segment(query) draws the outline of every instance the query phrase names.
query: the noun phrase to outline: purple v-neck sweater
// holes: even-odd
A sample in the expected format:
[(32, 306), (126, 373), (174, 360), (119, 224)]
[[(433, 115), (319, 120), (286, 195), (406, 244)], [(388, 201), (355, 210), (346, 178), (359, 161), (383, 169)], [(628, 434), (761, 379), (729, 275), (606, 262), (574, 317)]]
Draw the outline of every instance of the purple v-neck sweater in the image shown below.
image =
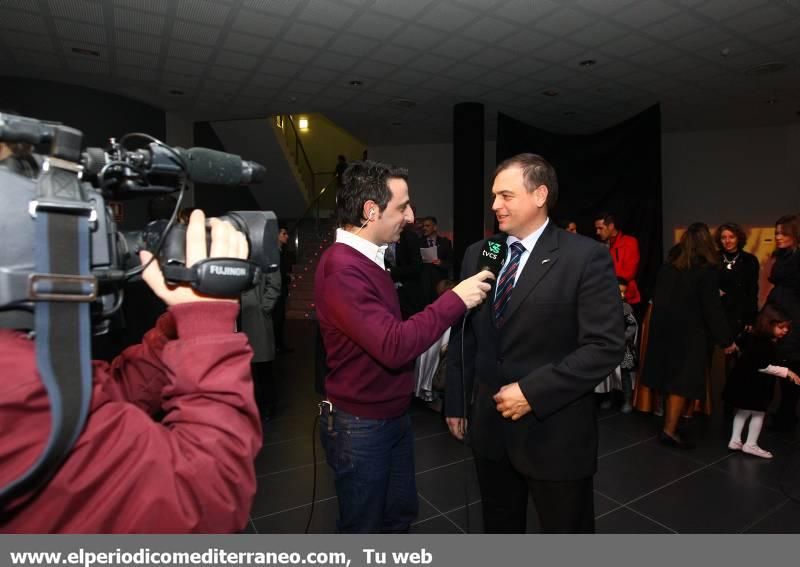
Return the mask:
[(398, 297), (390, 275), (360, 252), (342, 243), (335, 243), (323, 253), (315, 274), (315, 293), (316, 309), (327, 357), (328, 373), (325, 382), (327, 396), (334, 406), (356, 416), (372, 419), (386, 419), (402, 415), (409, 408), (414, 388), (414, 364), (417, 357), (424, 352), (453, 324), (465, 313), (466, 308), (462, 300), (452, 291), (447, 291), (425, 310), (402, 322)]

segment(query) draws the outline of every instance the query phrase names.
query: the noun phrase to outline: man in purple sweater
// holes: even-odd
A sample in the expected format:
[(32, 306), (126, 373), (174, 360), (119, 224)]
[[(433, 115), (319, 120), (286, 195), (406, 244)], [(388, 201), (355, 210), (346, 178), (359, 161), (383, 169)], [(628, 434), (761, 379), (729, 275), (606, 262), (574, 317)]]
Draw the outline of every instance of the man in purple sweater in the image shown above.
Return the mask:
[(409, 200), (406, 170), (373, 161), (353, 162), (343, 174), (337, 197), (338, 228), (335, 242), (322, 256), (316, 272), (315, 287), (316, 309), (327, 357), (326, 398), (321, 405), (321, 437), (328, 463), (334, 472), (339, 506), (338, 531), (344, 533), (406, 533), (417, 514), (413, 437), (408, 411), (414, 391), (414, 361), (469, 309), (483, 302), (491, 285), (484, 281), (493, 277), (489, 271), (480, 272), (449, 291), (424, 310), (403, 322), (393, 282), (384, 265), (384, 254), (388, 243), (397, 241), (404, 226), (415, 221)]

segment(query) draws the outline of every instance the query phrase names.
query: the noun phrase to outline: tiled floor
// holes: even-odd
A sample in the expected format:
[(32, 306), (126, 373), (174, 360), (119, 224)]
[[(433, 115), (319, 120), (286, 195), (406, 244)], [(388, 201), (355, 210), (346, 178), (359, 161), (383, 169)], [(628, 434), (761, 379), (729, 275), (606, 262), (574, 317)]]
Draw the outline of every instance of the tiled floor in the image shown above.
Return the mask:
[[(800, 497), (800, 435), (764, 432), (760, 443), (775, 454), (773, 462), (726, 451), (729, 429), (721, 415), (692, 418), (687, 426), (698, 447), (688, 452), (662, 447), (657, 441), (660, 422), (657, 418), (636, 412), (628, 416), (609, 410), (601, 413), (599, 471), (595, 478), (596, 525), (598, 533), (800, 533), (800, 503), (789, 498), (781, 488), (787, 476), (792, 475), (794, 498)], [(309, 518), (316, 460), (316, 499), (310, 533), (334, 533), (337, 505), (332, 476), (324, 460), (317, 435), (312, 436), (317, 399), (313, 386), (313, 326), (309, 321), (290, 321), (288, 330), (295, 352), (280, 356), (275, 369), (281, 389), (280, 413), (266, 425), (263, 449), (257, 460), (258, 491), (251, 513), (249, 531), (261, 533), (303, 533)], [(422, 406), (414, 406), (412, 417), (415, 434), (419, 515), (412, 531), (420, 533), (481, 533), (480, 497), (470, 453), (449, 435), (441, 417)], [(529, 532), (537, 532), (538, 522), (532, 503), (529, 512)]]

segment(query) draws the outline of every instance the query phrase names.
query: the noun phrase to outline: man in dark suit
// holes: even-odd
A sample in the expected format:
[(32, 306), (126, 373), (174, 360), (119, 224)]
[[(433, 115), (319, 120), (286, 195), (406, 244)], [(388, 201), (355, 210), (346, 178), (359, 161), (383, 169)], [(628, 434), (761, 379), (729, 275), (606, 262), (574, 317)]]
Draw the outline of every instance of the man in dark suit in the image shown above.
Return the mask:
[(436, 249), (436, 258), (432, 260), (427, 259), (423, 254), (422, 286), (426, 297), (425, 306), (438, 298), (437, 287), (441, 280), (451, 279), (452, 259), (452, 244), (449, 239), (438, 234), (438, 223), (436, 217), (430, 216), (422, 219), (422, 235), (421, 242), (422, 248)]
[(403, 228), (398, 242), (390, 244), (391, 252), (387, 252), (388, 258), (387, 266), (395, 285), (399, 298), (403, 321), (424, 309), (427, 304), (422, 280), (423, 264), (420, 249), (422, 245), (419, 237), (410, 223)]
[(437, 258), (430, 263), (435, 267), (438, 278), (435, 283), (442, 279), (451, 279), (452, 257), (452, 244), (449, 239), (438, 234), (438, 222), (435, 216), (425, 217), (422, 221), (422, 247), (429, 248), (435, 247), (437, 250)]
[[(520, 154), (500, 164), (495, 173), (492, 206), (503, 234), (493, 237), (507, 240), (509, 252), (490, 300), (468, 315), (463, 348), (449, 348), (445, 414), (451, 432), (460, 440), (467, 436), (473, 450), (481, 493), (485, 532), (492, 533), (525, 533), (528, 492), (531, 493), (544, 533), (593, 533), (594, 525), (592, 476), (596, 473), (598, 435), (593, 390), (622, 360), (624, 349), (623, 315), (617, 282), (607, 248), (587, 238), (564, 231), (547, 217), (557, 200), (558, 188), (555, 170), (546, 160), (536, 154)], [(483, 241), (469, 246), (462, 265), (464, 277), (475, 273)], [(469, 428), (463, 416), (466, 399), (472, 399)], [(451, 342), (460, 345), (460, 326), (456, 324)]]

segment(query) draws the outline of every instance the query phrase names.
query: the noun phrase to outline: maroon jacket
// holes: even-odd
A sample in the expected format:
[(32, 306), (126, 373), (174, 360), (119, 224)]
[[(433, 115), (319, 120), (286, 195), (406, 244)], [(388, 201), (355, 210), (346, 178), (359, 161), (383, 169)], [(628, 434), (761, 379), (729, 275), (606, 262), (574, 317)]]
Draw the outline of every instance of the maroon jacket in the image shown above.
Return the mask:
[(325, 383), (327, 397), (334, 405), (353, 415), (370, 419), (385, 419), (400, 416), (409, 408), (414, 388), (414, 364), (417, 357), (424, 352), (454, 323), (466, 312), (465, 304), (454, 292), (448, 291), (424, 310), (405, 321), (401, 320), (400, 304), (390, 274), (358, 251), (345, 244), (335, 243), (323, 254), (317, 269), (315, 279), (316, 309), (327, 357), (328, 372)]
[[(254, 458), (261, 446), (261, 430), (253, 397), (250, 370), (251, 350), (243, 333), (234, 333), (238, 305), (220, 302), (197, 303), (172, 306), (140, 344), (127, 349), (111, 363), (94, 362), (94, 384), (89, 418), (72, 452), (41, 493), (8, 520), (0, 513), (0, 531), (14, 533), (129, 533), (232, 532), (245, 527), (255, 490)], [(4, 377), (0, 384), (0, 484), (5, 485), (26, 470), (42, 451), (50, 429), (49, 401), (35, 366), (35, 343), (21, 333), (0, 329), (0, 364)], [(151, 416), (160, 411), (165, 415), (158, 423)]]

